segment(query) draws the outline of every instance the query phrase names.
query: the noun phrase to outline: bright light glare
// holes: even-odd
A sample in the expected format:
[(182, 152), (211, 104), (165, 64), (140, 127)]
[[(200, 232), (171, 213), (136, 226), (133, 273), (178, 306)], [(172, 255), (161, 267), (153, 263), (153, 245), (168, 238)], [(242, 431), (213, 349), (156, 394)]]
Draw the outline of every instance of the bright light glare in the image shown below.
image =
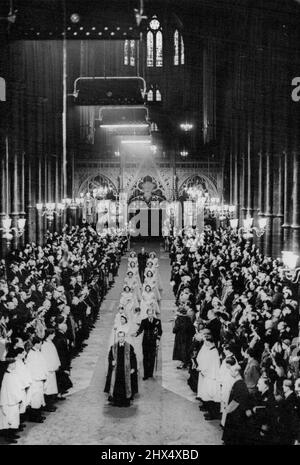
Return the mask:
[(138, 124), (101, 124), (101, 128), (108, 128), (112, 129), (117, 128), (147, 128), (148, 126), (149, 125), (145, 123), (142, 123)]
[(129, 140), (122, 140), (121, 142), (124, 144), (149, 144), (152, 142), (149, 140), (131, 140), (127, 139)]

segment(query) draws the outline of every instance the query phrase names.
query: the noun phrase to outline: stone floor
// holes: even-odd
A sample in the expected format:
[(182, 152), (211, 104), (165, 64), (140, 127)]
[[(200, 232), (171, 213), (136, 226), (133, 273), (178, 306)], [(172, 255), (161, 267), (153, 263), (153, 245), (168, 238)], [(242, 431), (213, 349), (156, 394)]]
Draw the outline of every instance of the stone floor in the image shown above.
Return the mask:
[(172, 361), (172, 353), (174, 337), (172, 333), (172, 321), (174, 317), (174, 300), (170, 285), (170, 268), (168, 258), (158, 243), (139, 243), (131, 246), (136, 249), (144, 245), (148, 251), (154, 248), (160, 255), (160, 269), (163, 285), (161, 312), (163, 332), (161, 347), (155, 379), (144, 381), (139, 376), (139, 394), (130, 408), (121, 408), (110, 406), (103, 391), (106, 373), (106, 361), (108, 350), (108, 342), (127, 266), (127, 258), (123, 258), (116, 282), (102, 305), (100, 316), (84, 350), (80, 356), (72, 362), (72, 378), (74, 386), (67, 399), (59, 404), (56, 413), (47, 414), (47, 418), (43, 424), (28, 424), (17, 443), (24, 445), (81, 445), (85, 444), (112, 445), (128, 444), (133, 445), (188, 445), (221, 444), (221, 431), (217, 422), (206, 422), (198, 408), (198, 404), (186, 383), (187, 373), (176, 369), (177, 363)]

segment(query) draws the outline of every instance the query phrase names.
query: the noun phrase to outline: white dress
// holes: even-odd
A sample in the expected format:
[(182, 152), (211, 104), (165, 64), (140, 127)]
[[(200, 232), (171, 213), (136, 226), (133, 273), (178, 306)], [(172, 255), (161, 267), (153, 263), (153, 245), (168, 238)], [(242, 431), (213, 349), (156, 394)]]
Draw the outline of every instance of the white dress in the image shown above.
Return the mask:
[(157, 280), (154, 276), (152, 277), (148, 277), (146, 276), (144, 281), (143, 290), (145, 289), (146, 285), (148, 285), (150, 286), (152, 291), (153, 291), (157, 301), (159, 302), (161, 300), (161, 296), (159, 290)]
[(222, 418), (221, 423), (224, 427), (225, 423), (225, 417), (226, 407), (228, 404), (230, 393), (235, 380), (232, 376), (229, 369), (226, 364), (226, 359), (224, 359), (221, 365), (219, 373), (220, 387), (220, 410), (222, 414)]
[(205, 402), (211, 401), (216, 402), (220, 402), (220, 392), (219, 375), (220, 363), (219, 354), (215, 346), (211, 347), (208, 346), (204, 343), (199, 352), (197, 356), (197, 361), (199, 373), (198, 381), (198, 385), (197, 396)]
[(44, 388), (44, 393), (47, 395), (51, 395), (58, 394), (58, 389), (57, 385), (56, 372), (60, 366), (60, 360), (55, 346), (52, 341), (45, 341), (42, 345), (41, 352), (46, 362), (48, 372), (47, 377)]
[(19, 378), (22, 385), (23, 393), (23, 397), (22, 401), (20, 405), (20, 412), (21, 414), (25, 413), (27, 407), (30, 403), (30, 386), (32, 383), (32, 379), (29, 371), (28, 368), (23, 361), (24, 360), (17, 359), (16, 361), (16, 365), (15, 372)]
[(159, 306), (157, 300), (153, 291), (148, 292), (144, 291), (143, 291), (142, 295), (141, 306), (141, 319), (143, 319), (147, 317), (147, 310), (148, 308), (152, 308), (154, 312), (154, 316), (157, 317), (160, 315), (160, 311)]
[(141, 289), (138, 281), (135, 275), (132, 278), (126, 277), (124, 281), (124, 286), (129, 286), (132, 290), (137, 300), (140, 301), (141, 299)]
[(2, 381), (0, 397), (0, 429), (15, 429), (19, 428), (20, 422), (20, 405), (23, 399), (23, 386), (19, 376), (14, 369), (14, 371), (5, 373)]
[[(138, 368), (140, 370), (142, 366), (143, 357), (142, 348), (142, 340), (143, 336), (141, 333), (140, 335), (136, 337), (134, 335), (131, 339), (131, 343), (134, 349), (137, 358)], [(139, 328), (141, 323), (141, 315), (137, 314), (134, 314), (130, 325), (130, 334), (135, 334)]]
[(131, 314), (136, 307), (138, 307), (138, 302), (136, 297), (134, 293), (132, 292), (127, 292), (123, 291), (121, 295), (120, 301), (120, 305), (123, 306), (127, 315)]
[(34, 409), (38, 409), (45, 405), (44, 394), (44, 384), (47, 379), (48, 375), (47, 365), (45, 360), (40, 350), (31, 349), (28, 353), (25, 363), (29, 370), (30, 374), (32, 378), (32, 383), (30, 387), (30, 406)]

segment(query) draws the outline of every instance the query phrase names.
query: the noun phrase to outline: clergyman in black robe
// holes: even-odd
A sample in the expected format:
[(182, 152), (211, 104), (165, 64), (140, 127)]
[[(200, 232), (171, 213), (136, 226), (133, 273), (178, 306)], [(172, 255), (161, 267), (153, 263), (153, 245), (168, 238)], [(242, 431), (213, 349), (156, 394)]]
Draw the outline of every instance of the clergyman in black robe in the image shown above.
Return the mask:
[(194, 334), (195, 334), (195, 328), (192, 322), (190, 317), (186, 314), (187, 312), (185, 308), (181, 308), (179, 313), (175, 321), (173, 332), (175, 335), (173, 354), (173, 360), (178, 360), (182, 362), (177, 368), (186, 368), (190, 358), (190, 351)]
[(137, 362), (134, 348), (129, 343), (125, 342), (125, 333), (122, 331), (118, 331), (118, 342), (110, 348), (108, 359), (109, 364), (105, 387), (104, 392), (108, 393), (108, 399), (113, 405), (121, 407), (126, 407), (130, 405), (130, 402), (138, 391), (137, 370)]

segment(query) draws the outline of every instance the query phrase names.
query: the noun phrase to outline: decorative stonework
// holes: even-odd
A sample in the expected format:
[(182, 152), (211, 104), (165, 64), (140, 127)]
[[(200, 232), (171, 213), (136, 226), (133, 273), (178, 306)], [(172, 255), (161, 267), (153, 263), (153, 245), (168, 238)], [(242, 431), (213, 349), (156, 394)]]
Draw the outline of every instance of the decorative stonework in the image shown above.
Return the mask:
[(164, 200), (170, 201), (174, 198), (178, 198), (182, 193), (184, 186), (187, 182), (195, 177), (200, 178), (205, 185), (211, 197), (221, 197), (223, 188), (222, 181), (222, 171), (220, 165), (216, 164), (209, 166), (203, 163), (182, 162), (176, 165), (176, 177), (174, 177), (174, 165), (170, 162), (156, 161), (153, 159), (144, 159), (139, 162), (125, 163), (121, 173), (120, 161), (95, 163), (82, 161), (78, 161), (75, 178), (75, 191), (77, 196), (86, 190), (89, 182), (93, 182), (98, 179), (99, 175), (103, 177), (114, 189), (118, 189), (123, 185), (123, 191), (128, 194), (128, 199), (134, 198), (142, 183), (147, 176), (155, 183), (155, 189), (160, 191), (159, 196)]

